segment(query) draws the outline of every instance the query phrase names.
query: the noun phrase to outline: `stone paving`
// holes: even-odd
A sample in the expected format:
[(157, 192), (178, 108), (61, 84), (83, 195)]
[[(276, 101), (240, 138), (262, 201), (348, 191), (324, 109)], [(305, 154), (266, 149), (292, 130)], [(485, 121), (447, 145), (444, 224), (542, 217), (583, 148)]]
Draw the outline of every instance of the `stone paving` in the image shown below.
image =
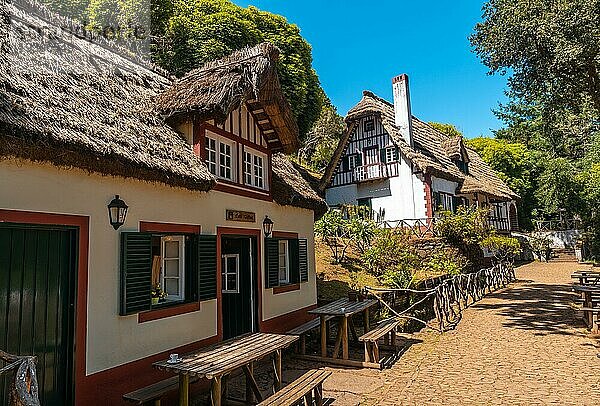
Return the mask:
[[(329, 404), (336, 406), (367, 405), (588, 405), (600, 403), (600, 340), (588, 333), (573, 307), (576, 296), (570, 289), (570, 275), (574, 270), (587, 268), (574, 262), (530, 263), (517, 269), (517, 281), (506, 288), (488, 295), (463, 313), (463, 318), (455, 330), (442, 334), (427, 329), (411, 336), (413, 343), (391, 368), (382, 371), (367, 369), (333, 368), (287, 357), (284, 361), (284, 382), (290, 382), (310, 368), (326, 367), (334, 373), (325, 383), (325, 394)], [(260, 372), (256, 374), (262, 389), (268, 391), (273, 378), (269, 365), (263, 365)], [(231, 392), (239, 398), (243, 397), (245, 387), (239, 377), (237, 384), (232, 385)], [(208, 404), (207, 399), (199, 400), (198, 404)], [(354, 355), (361, 356), (362, 349)]]
[[(597, 355), (600, 351), (597, 338), (588, 334), (573, 308), (573, 300), (577, 297), (570, 290), (570, 275), (574, 270), (586, 268), (574, 263), (553, 262), (528, 264), (517, 269), (517, 281), (507, 288), (489, 295), (466, 311), (456, 330), (441, 335), (426, 329), (414, 336), (420, 343), (412, 345), (392, 368), (382, 371), (331, 368), (335, 372), (325, 385), (326, 396), (334, 399), (333, 405), (426, 405), (550, 404), (598, 404), (600, 400), (600, 359)], [(295, 364), (299, 369), (305, 365)]]

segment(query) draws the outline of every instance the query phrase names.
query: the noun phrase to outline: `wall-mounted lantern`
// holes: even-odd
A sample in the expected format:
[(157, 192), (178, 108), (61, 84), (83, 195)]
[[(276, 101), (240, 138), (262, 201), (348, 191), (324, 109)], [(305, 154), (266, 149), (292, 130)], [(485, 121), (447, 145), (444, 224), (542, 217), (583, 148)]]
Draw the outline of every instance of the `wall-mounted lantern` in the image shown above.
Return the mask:
[(114, 199), (108, 204), (109, 219), (110, 223), (114, 228), (116, 230), (125, 223), (126, 218), (127, 214), (128, 208), (127, 204), (116, 195)]
[(265, 216), (265, 218), (263, 221), (263, 230), (266, 237), (270, 237), (272, 233), (273, 227), (273, 221), (267, 216)]

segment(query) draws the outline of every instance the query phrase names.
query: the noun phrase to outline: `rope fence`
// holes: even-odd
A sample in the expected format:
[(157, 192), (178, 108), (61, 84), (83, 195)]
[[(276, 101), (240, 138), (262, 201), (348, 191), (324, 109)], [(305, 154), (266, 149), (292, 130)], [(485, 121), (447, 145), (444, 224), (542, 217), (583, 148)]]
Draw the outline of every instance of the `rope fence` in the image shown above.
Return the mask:
[[(515, 274), (513, 265), (508, 263), (498, 263), (492, 267), (468, 274), (460, 274), (442, 281), (434, 288), (425, 290), (376, 288), (366, 287), (367, 291), (378, 299), (381, 304), (386, 308), (397, 318), (413, 320), (421, 323), (434, 330), (442, 332), (454, 329), (461, 319), (463, 310), (482, 299), (485, 295), (502, 287), (515, 280)], [(409, 294), (425, 295), (403, 310), (396, 310), (383, 298), (383, 294), (398, 292)], [(409, 314), (425, 302), (433, 299), (433, 309), (437, 326)]]

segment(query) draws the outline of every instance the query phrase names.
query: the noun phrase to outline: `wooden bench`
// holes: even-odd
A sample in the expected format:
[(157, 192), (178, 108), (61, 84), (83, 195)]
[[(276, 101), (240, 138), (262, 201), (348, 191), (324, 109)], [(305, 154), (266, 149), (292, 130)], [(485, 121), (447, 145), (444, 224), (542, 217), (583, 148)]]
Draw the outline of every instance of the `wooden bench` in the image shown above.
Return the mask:
[[(296, 335), (300, 336), (300, 340), (299, 344), (300, 348), (299, 351), (301, 355), (306, 355), (306, 339), (305, 335), (312, 330), (317, 329), (320, 325), (320, 319), (318, 317), (314, 319), (286, 332), (286, 334), (292, 335)], [(333, 318), (333, 316), (325, 316), (326, 323)]]
[(282, 389), (263, 401), (257, 406), (291, 406), (299, 404), (304, 404), (304, 400), (308, 406), (314, 405), (319, 406), (323, 406), (323, 382), (333, 373), (322, 369), (310, 370), (292, 382)]
[(381, 360), (379, 352), (379, 345), (378, 340), (384, 338), (384, 343), (389, 346), (391, 340), (391, 346), (395, 348), (396, 346), (396, 328), (400, 322), (398, 319), (387, 319), (380, 322), (377, 326), (360, 337), (358, 340), (364, 343), (365, 364), (371, 362), (379, 364)]
[[(177, 375), (136, 390), (123, 395), (123, 399), (141, 406), (146, 403), (153, 402), (154, 406), (160, 406), (162, 397), (169, 393), (179, 389), (179, 379)], [(190, 383), (198, 381), (198, 377), (190, 377)]]

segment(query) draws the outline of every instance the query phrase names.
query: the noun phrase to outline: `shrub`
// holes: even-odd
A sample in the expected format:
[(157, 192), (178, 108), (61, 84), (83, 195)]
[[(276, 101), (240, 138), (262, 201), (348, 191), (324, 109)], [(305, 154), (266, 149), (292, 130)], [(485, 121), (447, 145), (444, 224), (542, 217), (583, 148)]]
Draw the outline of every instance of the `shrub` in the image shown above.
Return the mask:
[(442, 274), (457, 275), (463, 272), (470, 262), (455, 248), (445, 248), (447, 249), (434, 250), (429, 253), (423, 264), (423, 269), (429, 273), (437, 274)]
[(480, 243), (481, 247), (491, 251), (496, 261), (501, 262), (513, 262), (515, 257), (520, 254), (521, 250), (520, 242), (516, 238), (506, 237), (507, 236), (490, 235)]
[(348, 222), (338, 210), (329, 210), (323, 217), (316, 222), (314, 228), (316, 233), (330, 249), (332, 253), (333, 263), (337, 264), (344, 261), (349, 242), (349, 231)]

